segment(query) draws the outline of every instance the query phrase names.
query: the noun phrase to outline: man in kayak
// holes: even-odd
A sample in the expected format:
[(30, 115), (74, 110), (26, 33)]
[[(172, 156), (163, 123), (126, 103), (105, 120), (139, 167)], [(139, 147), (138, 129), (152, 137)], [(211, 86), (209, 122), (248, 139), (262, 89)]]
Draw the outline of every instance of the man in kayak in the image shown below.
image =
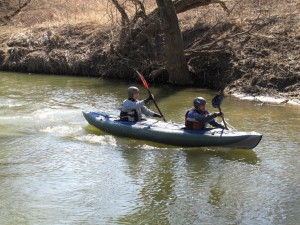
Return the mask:
[(123, 121), (129, 121), (134, 122), (141, 121), (142, 119), (142, 114), (143, 114), (147, 117), (156, 117), (161, 118), (161, 115), (154, 112), (149, 109), (145, 106), (149, 101), (153, 99), (153, 95), (152, 94), (148, 96), (149, 97), (144, 100), (139, 100), (139, 89), (136, 87), (132, 86), (128, 88), (128, 99), (124, 100), (121, 106), (120, 111), (121, 109), (120, 115), (120, 119)]
[(208, 123), (214, 127), (224, 129), (226, 128), (221, 124), (215, 121), (216, 116), (217, 117), (221, 117), (222, 118), (224, 116), (223, 113), (212, 113), (210, 114), (206, 109), (206, 101), (205, 99), (201, 97), (196, 97), (193, 102), (194, 108), (187, 111), (185, 115), (185, 123), (186, 129), (197, 130), (201, 130), (206, 128)]

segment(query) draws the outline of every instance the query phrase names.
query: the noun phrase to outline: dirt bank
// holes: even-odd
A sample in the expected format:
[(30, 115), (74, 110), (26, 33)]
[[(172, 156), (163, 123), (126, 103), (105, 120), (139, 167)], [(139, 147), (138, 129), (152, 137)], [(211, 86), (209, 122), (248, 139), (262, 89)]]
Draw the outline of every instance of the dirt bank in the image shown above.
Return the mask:
[[(209, 50), (205, 49), (195, 55), (187, 56), (189, 67), (195, 86), (210, 88), (217, 90), (224, 89), (226, 93), (243, 93), (254, 96), (263, 95), (300, 101), (300, 15), (291, 15), (283, 17), (276, 16), (256, 21), (247, 20), (221, 23), (217, 26), (213, 27), (203, 24), (198, 24), (191, 28), (183, 31), (183, 38), (186, 49), (200, 37), (204, 37), (201, 44), (212, 43), (219, 39), (221, 35), (230, 32), (230, 36), (219, 41)], [(91, 23), (87, 24), (65, 25), (30, 29), (0, 26), (0, 70), (34, 73), (57, 74), (64, 74), (82, 76), (105, 77), (125, 79), (136, 79), (132, 68), (137, 68), (143, 72), (149, 80), (163, 82), (167, 80), (167, 74), (160, 72), (157, 77), (156, 71), (164, 66), (163, 39), (156, 40), (155, 51), (147, 51), (151, 46), (136, 46), (132, 49), (128, 50), (128, 54), (121, 54), (115, 49), (116, 39), (111, 35), (112, 31), (107, 28), (100, 29), (97, 24)]]
[(254, 96), (262, 95), (288, 99), (300, 100), (300, 15), (292, 15), (285, 17), (274, 17), (260, 22), (260, 28), (255, 32), (233, 40), (230, 44), (234, 52), (233, 63), (242, 73), (240, 78), (230, 83), (225, 89), (227, 93), (239, 92)]
[[(97, 24), (85, 24), (76, 26), (64, 25), (58, 27), (27, 29), (17, 29), (10, 33), (7, 32), (1, 35), (0, 60), (1, 70), (35, 73), (56, 74), (61, 74), (91, 76), (101, 76), (101, 65), (103, 65), (105, 55), (102, 50), (108, 38), (104, 32), (97, 32)], [(2, 30), (6, 29), (4, 26)]]

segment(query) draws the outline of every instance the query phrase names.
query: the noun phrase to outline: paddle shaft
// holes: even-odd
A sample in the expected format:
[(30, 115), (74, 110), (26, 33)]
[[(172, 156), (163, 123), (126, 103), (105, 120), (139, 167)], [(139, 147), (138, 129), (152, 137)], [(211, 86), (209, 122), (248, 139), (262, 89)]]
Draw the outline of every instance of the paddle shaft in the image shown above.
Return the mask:
[[(224, 116), (222, 116), (222, 119), (226, 130), (228, 130), (227, 125), (225, 121)], [(220, 105), (218, 108), (220, 113), (222, 113)]]
[[(165, 122), (166, 122), (166, 121), (158, 106), (155, 100), (152, 98), (152, 100), (154, 103), (158, 111)], [(149, 89), (147, 89), (147, 90), (150, 96), (151, 95), (152, 95)]]
[[(144, 86), (148, 92), (148, 93), (151, 97), (152, 95), (149, 89), (147, 81), (146, 81), (141, 73), (139, 73), (135, 68), (135, 70), (139, 76)], [(152, 100), (154, 103), (156, 107), (159, 112), (161, 117), (162, 117), (165, 122), (166, 122), (166, 121), (157, 104), (155, 100), (152, 98)]]

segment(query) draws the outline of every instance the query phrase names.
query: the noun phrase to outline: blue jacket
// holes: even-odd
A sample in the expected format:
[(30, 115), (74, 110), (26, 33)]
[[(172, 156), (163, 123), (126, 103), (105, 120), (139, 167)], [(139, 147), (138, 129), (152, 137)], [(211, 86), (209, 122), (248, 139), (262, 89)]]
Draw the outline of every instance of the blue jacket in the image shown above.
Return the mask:
[(215, 120), (218, 114), (216, 113), (212, 113), (210, 114), (207, 110), (203, 111), (200, 111), (194, 108), (192, 109), (187, 111), (185, 118), (185, 124), (187, 129), (192, 129), (194, 130), (203, 129), (207, 128), (207, 124), (209, 124), (213, 126), (213, 127), (220, 128), (224, 129), (225, 127), (221, 124), (216, 121)]

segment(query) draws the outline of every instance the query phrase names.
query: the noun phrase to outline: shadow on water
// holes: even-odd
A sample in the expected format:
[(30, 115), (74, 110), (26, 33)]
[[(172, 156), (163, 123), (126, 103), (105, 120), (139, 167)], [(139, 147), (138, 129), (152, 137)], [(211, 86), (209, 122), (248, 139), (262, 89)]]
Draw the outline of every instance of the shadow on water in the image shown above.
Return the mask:
[(85, 131), (89, 134), (98, 135), (104, 135), (108, 133), (104, 133), (106, 132), (99, 130), (101, 129), (98, 129), (95, 127), (91, 125), (86, 125), (88, 126), (84, 127)]
[(242, 162), (249, 164), (257, 164), (261, 161), (254, 150), (237, 149), (233, 149), (209, 148), (202, 148), (200, 149), (192, 149), (184, 151), (186, 157), (192, 160), (195, 159), (200, 156), (206, 155), (212, 157), (216, 157), (227, 160)]

